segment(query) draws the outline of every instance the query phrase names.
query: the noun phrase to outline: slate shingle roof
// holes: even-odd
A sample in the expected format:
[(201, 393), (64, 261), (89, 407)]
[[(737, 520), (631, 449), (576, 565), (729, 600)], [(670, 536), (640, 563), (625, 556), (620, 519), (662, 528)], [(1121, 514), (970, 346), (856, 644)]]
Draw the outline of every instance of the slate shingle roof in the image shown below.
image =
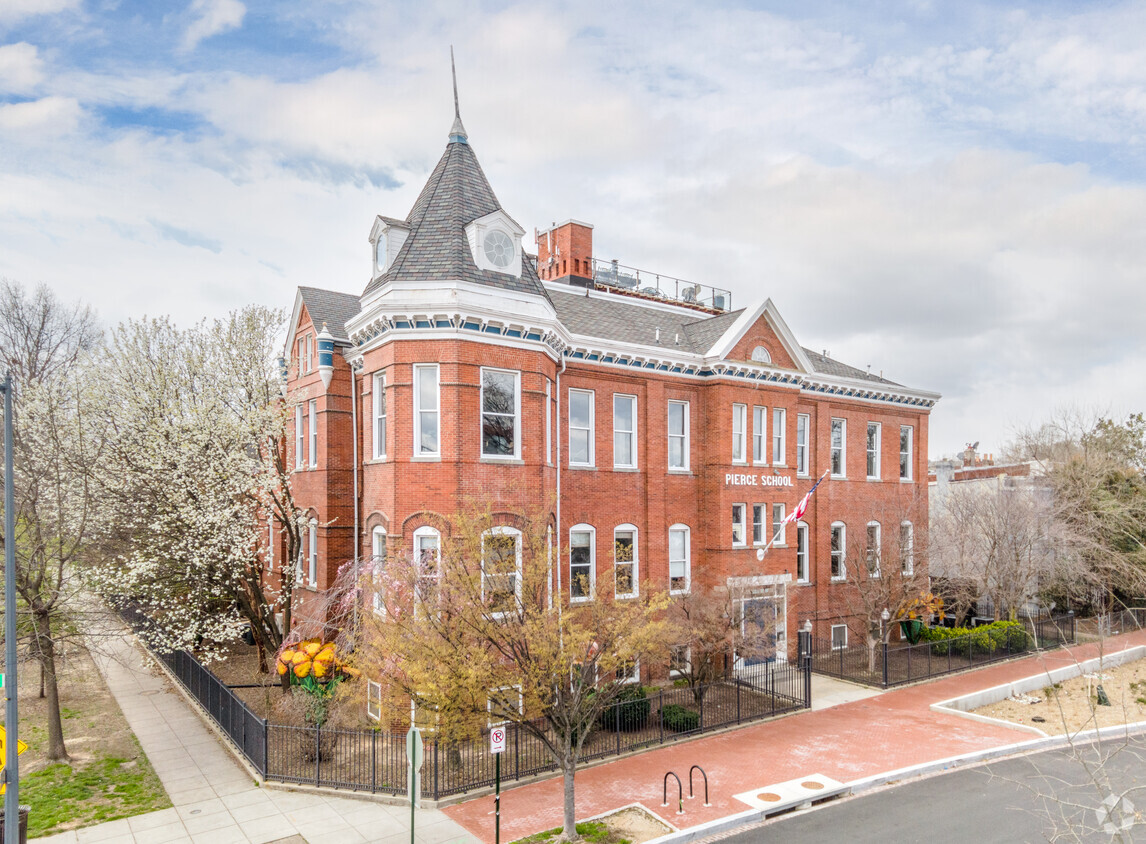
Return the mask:
[(343, 293), (311, 287), (299, 286), (299, 292), (310, 316), (317, 330), (321, 332), (321, 326), (325, 323), (331, 335), (337, 340), (348, 341), (345, 323), (358, 314), (360, 310), (360, 301), (357, 295)]
[(405, 223), (411, 229), (390, 270), (369, 282), (363, 295), (389, 281), (412, 283), (456, 280), (547, 296), (531, 261), (523, 260), (521, 279), (508, 274), (480, 270), (474, 263), (464, 228), (474, 220), (502, 209), (470, 145), (463, 141), (451, 141), (419, 195)]
[(903, 386), (894, 382), (842, 363), (808, 349), (804, 348), (805, 353), (811, 361), (816, 372), (836, 376), (862, 380), (894, 386)]

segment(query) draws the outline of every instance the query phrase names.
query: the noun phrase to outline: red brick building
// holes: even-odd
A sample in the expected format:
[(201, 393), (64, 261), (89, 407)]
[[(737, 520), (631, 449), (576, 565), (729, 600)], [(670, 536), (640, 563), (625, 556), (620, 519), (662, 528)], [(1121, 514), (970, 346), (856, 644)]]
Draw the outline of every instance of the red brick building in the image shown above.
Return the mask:
[[(288, 342), (290, 390), (301, 396), (294, 440), (296, 497), (312, 508), (315, 524), (301, 564), (306, 592), (327, 589), (341, 564), (395, 542), (425, 550), (436, 546), (435, 515), (456, 512), (468, 497), (489, 496), (521, 506), (552, 500), (551, 524), (560, 556), (558, 598), (575, 604), (605, 589), (689, 589), (698, 584), (737, 584), (779, 618), (779, 639), (794, 644), (796, 627), (811, 618), (825, 638), (845, 613), (839, 600), (847, 548), (881, 509), (910, 497), (914, 510), (894, 529), (908, 531), (927, 520), (927, 422), (938, 394), (910, 389), (801, 347), (768, 298), (733, 310), (731, 293), (595, 260), (592, 226), (572, 220), (535, 234), (538, 256), (525, 254), (524, 231), (497, 201), (457, 118), (444, 153), (406, 219), (377, 216), (370, 233), (373, 271), (360, 295), (300, 287), (296, 298)], [(780, 522), (824, 471), (830, 471), (803, 518), (760, 558)], [(631, 559), (614, 560), (617, 545), (632, 548)]]

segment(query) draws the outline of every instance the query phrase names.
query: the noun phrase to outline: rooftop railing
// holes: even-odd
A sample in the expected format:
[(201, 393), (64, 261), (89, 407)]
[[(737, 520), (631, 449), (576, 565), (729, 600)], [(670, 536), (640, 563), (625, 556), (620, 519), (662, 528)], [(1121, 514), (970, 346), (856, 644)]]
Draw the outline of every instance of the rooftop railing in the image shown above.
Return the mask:
[(622, 293), (720, 312), (730, 311), (732, 307), (732, 297), (730, 291), (626, 266), (616, 261), (605, 261), (593, 258), (593, 279), (596, 284)]

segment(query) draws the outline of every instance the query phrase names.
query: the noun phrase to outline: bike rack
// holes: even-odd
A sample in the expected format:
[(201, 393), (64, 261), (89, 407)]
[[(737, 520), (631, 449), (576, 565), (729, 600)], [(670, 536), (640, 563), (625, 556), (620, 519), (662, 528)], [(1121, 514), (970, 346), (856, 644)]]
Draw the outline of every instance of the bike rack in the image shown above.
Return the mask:
[(693, 791), (693, 771), (700, 771), (703, 776), (705, 796), (703, 806), (708, 807), (712, 805), (709, 801), (707, 776), (703, 768), (698, 765), (694, 765), (689, 769), (690, 790), (689, 797), (691, 800), (694, 796)]
[(667, 783), (670, 776), (676, 780), (678, 785), (678, 810), (677, 814), (684, 814), (683, 803), (683, 787), (680, 778), (674, 772), (670, 771), (665, 774), (664, 781), (664, 790), (662, 806), (667, 807), (669, 804), (667, 798)]

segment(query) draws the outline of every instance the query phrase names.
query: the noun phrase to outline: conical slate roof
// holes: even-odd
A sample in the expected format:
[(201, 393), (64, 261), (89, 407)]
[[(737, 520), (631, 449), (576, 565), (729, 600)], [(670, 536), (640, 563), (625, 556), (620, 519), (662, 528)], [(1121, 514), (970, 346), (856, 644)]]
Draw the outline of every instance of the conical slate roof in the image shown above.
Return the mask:
[(363, 296), (387, 282), (418, 283), (461, 281), (546, 296), (532, 261), (523, 257), (521, 277), (479, 269), (474, 262), (464, 227), (474, 220), (502, 209), (469, 143), (461, 135), (451, 134), (451, 141), (427, 181), (406, 220), (410, 233), (390, 268), (367, 285)]

